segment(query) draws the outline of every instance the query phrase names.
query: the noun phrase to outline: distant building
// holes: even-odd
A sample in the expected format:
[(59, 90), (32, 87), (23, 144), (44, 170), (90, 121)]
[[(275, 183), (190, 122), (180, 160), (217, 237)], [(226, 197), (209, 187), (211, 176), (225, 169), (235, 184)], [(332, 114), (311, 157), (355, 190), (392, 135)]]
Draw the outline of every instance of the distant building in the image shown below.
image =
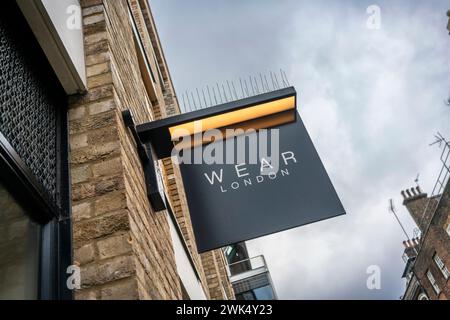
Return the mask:
[(447, 16), (449, 17), (449, 21), (447, 27), (447, 28), (449, 32), (450, 35), (450, 10), (448, 11), (447, 12)]
[(232, 246), (227, 247), (224, 249), (225, 255), (229, 264), (228, 269), (229, 277), (235, 294), (236, 300), (277, 300), (277, 296), (273, 284), (270, 273), (263, 255), (250, 258), (245, 243), (239, 243)]
[(405, 263), (405, 268), (402, 277), (406, 279), (407, 287), (403, 297), (404, 300), (429, 300), (423, 288), (420, 284), (418, 280), (414, 275), (413, 270), (414, 263), (417, 257), (417, 251), (419, 247), (419, 238), (415, 238), (412, 240), (404, 241), (405, 251), (404, 249), (403, 259)]
[(448, 180), (450, 173), (450, 145), (446, 142), (441, 158), (443, 165), (440, 176), (437, 180), (433, 193), (430, 197), (418, 187), (402, 191), (405, 205), (418, 228), (420, 236), (404, 242), (405, 249), (403, 258), (406, 264), (403, 276), (407, 281), (406, 289), (403, 299), (408, 300), (422, 300), (426, 299), (435, 300), (446, 300), (450, 299), (450, 216), (450, 184)]

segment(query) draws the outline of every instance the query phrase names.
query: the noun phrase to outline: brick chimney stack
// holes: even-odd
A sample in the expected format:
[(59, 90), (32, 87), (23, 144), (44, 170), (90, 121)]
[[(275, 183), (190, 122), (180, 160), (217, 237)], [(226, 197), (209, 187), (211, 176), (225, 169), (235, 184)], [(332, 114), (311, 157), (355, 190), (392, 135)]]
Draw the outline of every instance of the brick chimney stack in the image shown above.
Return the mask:
[[(420, 187), (417, 187), (404, 190), (400, 193), (404, 197), (403, 205), (405, 205), (416, 224), (422, 232), (423, 232), (427, 225), (434, 209), (435, 209), (437, 203), (435, 199), (428, 198), (427, 194), (422, 191)], [(423, 213), (427, 207), (427, 211), (425, 214)], [(431, 201), (429, 205), (428, 204), (429, 201)]]
[(422, 198), (427, 198), (427, 194), (423, 192), (422, 191), (418, 185), (417, 187), (404, 190), (405, 191), (401, 191), (402, 197), (403, 195), (404, 200), (403, 204), (406, 205), (410, 202), (415, 201)]

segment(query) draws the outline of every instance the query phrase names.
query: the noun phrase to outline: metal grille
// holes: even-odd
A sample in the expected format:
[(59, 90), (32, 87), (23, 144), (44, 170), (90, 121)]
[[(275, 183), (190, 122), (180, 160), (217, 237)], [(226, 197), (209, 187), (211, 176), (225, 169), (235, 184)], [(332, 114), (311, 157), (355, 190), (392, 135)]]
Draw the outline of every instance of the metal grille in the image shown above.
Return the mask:
[(260, 288), (266, 286), (270, 285), (270, 281), (268, 276), (268, 272), (265, 272), (265, 273), (254, 276), (240, 281), (236, 283), (233, 283), (233, 288), (236, 294), (240, 294), (248, 291)]
[(28, 30), (21, 27), (4, 16), (0, 14), (0, 131), (6, 138), (48, 193), (53, 202), (56, 198), (57, 182), (57, 109), (61, 103), (61, 96), (55, 83), (54, 78), (40, 50)]

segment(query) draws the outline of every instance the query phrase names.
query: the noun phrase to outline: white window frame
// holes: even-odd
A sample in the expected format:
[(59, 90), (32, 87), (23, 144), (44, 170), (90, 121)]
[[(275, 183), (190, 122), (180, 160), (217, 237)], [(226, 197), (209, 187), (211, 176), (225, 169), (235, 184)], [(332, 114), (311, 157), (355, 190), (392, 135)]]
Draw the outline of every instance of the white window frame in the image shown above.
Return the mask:
[(426, 274), (428, 279), (430, 282), (436, 294), (439, 295), (441, 291), (438, 285), (437, 284), (435, 279), (433, 275), (429, 269)]
[(447, 227), (446, 231), (449, 236), (450, 236), (450, 222), (447, 226)]
[(442, 260), (438, 255), (436, 251), (433, 257), (433, 258), (433, 259), (439, 269), (443, 275), (446, 280), (448, 280), (450, 276), (450, 273), (445, 264)]

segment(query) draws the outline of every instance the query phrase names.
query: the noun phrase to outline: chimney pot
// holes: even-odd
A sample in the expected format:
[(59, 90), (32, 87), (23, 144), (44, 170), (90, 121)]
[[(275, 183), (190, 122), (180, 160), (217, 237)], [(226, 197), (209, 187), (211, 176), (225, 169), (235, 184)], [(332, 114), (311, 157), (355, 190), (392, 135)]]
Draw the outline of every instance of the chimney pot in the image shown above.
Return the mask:
[(417, 185), (416, 189), (419, 195), (423, 194), (422, 193), (422, 191), (419, 185), (418, 187)]
[(401, 191), (401, 195), (402, 195), (405, 200), (406, 198), (406, 196), (405, 191)]
[(416, 192), (415, 188), (411, 188), (411, 192), (413, 196), (416, 196), (417, 195)]
[(409, 189), (406, 190), (407, 198), (413, 197), (412, 196)]

